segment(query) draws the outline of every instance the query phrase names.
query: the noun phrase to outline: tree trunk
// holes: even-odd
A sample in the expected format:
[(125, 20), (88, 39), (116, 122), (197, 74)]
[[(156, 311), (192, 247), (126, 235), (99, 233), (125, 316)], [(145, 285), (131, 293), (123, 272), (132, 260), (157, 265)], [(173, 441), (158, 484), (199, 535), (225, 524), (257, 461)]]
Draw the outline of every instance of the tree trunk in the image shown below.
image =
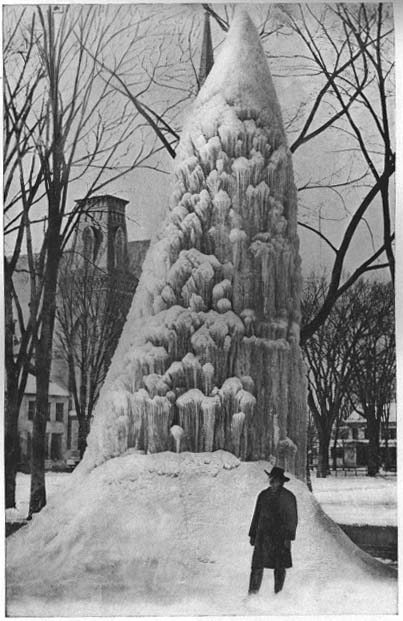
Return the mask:
[(78, 443), (78, 447), (80, 455), (81, 460), (84, 454), (87, 445), (87, 438), (89, 431), (89, 424), (86, 418), (85, 413), (79, 417)]
[(311, 492), (313, 491), (311, 477), (310, 466), (308, 456), (307, 454), (306, 467), (306, 483), (309, 490)]
[(368, 444), (368, 468), (367, 472), (368, 476), (374, 476), (378, 473), (379, 469), (379, 422), (374, 415), (367, 418), (367, 426), (369, 443)]
[(33, 422), (33, 429), (31, 463), (31, 487), (29, 516), (41, 510), (46, 503), (45, 476), (45, 447), (46, 427), (49, 397), (49, 386), (52, 356), (53, 335), (55, 322), (56, 308), (57, 279), (60, 255), (59, 240), (59, 231), (58, 224), (49, 220), (48, 237), (49, 243), (45, 277), (42, 316), (42, 327), (40, 337), (37, 344), (35, 360), (37, 387), (36, 409)]
[(40, 370), (36, 377), (37, 384), (36, 407), (33, 422), (31, 461), (31, 482), (30, 499), (29, 516), (41, 510), (46, 503), (45, 474), (45, 450), (46, 428), (48, 405), (49, 369), (44, 368)]
[(18, 420), (19, 411), (18, 390), (18, 381), (15, 366), (13, 352), (14, 327), (12, 301), (12, 297), (10, 285), (7, 275), (7, 270), (5, 265), (5, 288), (4, 292), (5, 304), (5, 364), (6, 368), (5, 423), (5, 494), (6, 508), (11, 508), (15, 507), (15, 498), (16, 476), (19, 453)]
[(336, 425), (336, 427), (334, 440), (333, 447), (333, 456), (332, 461), (333, 463), (332, 467), (334, 472), (336, 472), (337, 468), (337, 447), (338, 437), (339, 427), (339, 423), (337, 420)]
[(16, 477), (19, 458), (19, 443), (18, 426), (19, 404), (17, 390), (16, 382), (7, 381), (7, 401), (5, 409), (5, 501), (5, 508), (14, 508), (16, 505), (15, 493), (16, 487)]
[(390, 455), (389, 442), (389, 430), (388, 426), (386, 426), (385, 435), (385, 460), (384, 467), (385, 471), (390, 471), (391, 465)]
[(326, 478), (329, 473), (329, 453), (330, 435), (327, 430), (325, 431), (321, 429), (319, 431), (319, 450), (317, 472), (317, 478)]

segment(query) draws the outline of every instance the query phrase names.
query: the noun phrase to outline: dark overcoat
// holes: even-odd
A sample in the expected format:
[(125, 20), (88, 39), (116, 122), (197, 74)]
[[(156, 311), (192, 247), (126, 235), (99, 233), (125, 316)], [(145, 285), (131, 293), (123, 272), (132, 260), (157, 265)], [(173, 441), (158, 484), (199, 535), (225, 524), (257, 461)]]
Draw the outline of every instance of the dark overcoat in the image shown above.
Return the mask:
[(277, 569), (292, 567), (291, 550), (285, 544), (285, 540), (294, 540), (298, 519), (296, 498), (292, 492), (282, 487), (275, 491), (269, 487), (259, 494), (251, 524), (249, 534), (254, 550), (252, 560), (252, 567), (256, 568), (261, 567)]

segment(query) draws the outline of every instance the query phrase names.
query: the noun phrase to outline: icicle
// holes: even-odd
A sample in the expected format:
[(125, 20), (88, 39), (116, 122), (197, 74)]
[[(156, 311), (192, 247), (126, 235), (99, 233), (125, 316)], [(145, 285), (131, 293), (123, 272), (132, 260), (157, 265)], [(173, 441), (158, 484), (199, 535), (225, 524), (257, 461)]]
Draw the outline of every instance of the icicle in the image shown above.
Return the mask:
[(188, 305), (191, 310), (195, 312), (199, 312), (204, 311), (207, 309), (206, 303), (205, 302), (201, 296), (194, 293), (192, 293), (190, 297), (189, 303)]
[(255, 391), (255, 384), (251, 376), (243, 376), (240, 378), (243, 389), (253, 395), (254, 395)]
[(279, 442), (278, 447), (278, 465), (286, 470), (293, 472), (295, 468), (295, 460), (297, 451), (297, 447), (291, 439), (287, 437)]
[(250, 183), (251, 173), (249, 166), (249, 160), (244, 157), (239, 157), (235, 159), (232, 165), (232, 169), (236, 179), (238, 191), (238, 196), (239, 204), (241, 204), (242, 198), (247, 188)]
[(156, 374), (149, 374), (151, 375), (144, 376), (143, 379), (144, 386), (148, 392), (151, 398), (153, 398), (158, 395), (161, 396), (165, 396), (168, 391), (169, 387), (163, 380), (160, 375)]
[(191, 389), (183, 394), (177, 399), (176, 404), (178, 415), (178, 419), (179, 425), (184, 429), (184, 450), (188, 450), (198, 452), (203, 420), (202, 421), (201, 403), (204, 397), (203, 393), (197, 389)]
[(232, 305), (231, 301), (227, 298), (222, 298), (217, 302), (216, 307), (218, 312), (223, 314), (231, 310), (232, 309)]
[(213, 200), (214, 212), (213, 222), (217, 224), (226, 224), (227, 222), (229, 212), (231, 205), (231, 200), (227, 193), (224, 190), (220, 189), (218, 193), (214, 196)]
[(214, 385), (214, 373), (215, 375), (214, 366), (209, 362), (204, 364), (202, 368), (203, 372), (204, 379), (203, 386), (203, 391), (207, 396), (210, 395)]
[(220, 140), (218, 136), (214, 136), (209, 139), (207, 143), (200, 149), (199, 153), (200, 159), (206, 173), (207, 174), (216, 168), (217, 157), (221, 151), (221, 144)]
[(145, 444), (145, 449), (147, 453), (153, 453), (168, 450), (169, 442), (169, 432), (172, 422), (172, 407), (170, 401), (165, 397), (157, 396), (146, 401), (146, 405)]
[(254, 335), (255, 325), (256, 318), (255, 313), (252, 309), (244, 309), (241, 313), (241, 317), (244, 323), (245, 327), (245, 332), (247, 336), (250, 336)]
[(245, 414), (242, 412), (237, 412), (232, 416), (231, 427), (231, 440), (234, 454), (239, 458), (241, 454), (241, 436), (244, 428), (245, 420)]
[(161, 297), (167, 306), (167, 307), (175, 305), (177, 303), (177, 299), (173, 290), (169, 285), (167, 285), (162, 289), (161, 293)]
[(185, 385), (187, 389), (194, 388), (198, 388), (202, 387), (203, 383), (203, 378), (201, 365), (199, 361), (193, 353), (189, 353), (183, 358), (182, 362), (185, 378)]
[(212, 170), (212, 171), (208, 176), (206, 181), (208, 189), (213, 196), (218, 193), (220, 189), (222, 186), (222, 179), (220, 175), (216, 170)]
[(208, 452), (212, 452), (214, 449), (214, 437), (216, 418), (219, 414), (220, 406), (220, 401), (217, 395), (214, 397), (204, 397), (201, 402), (201, 407), (203, 423), (201, 444), (199, 450)]
[(165, 374), (162, 379), (168, 386), (173, 387), (185, 387), (185, 375), (183, 365), (181, 361), (174, 361), (167, 370)]
[(200, 194), (200, 199), (195, 206), (195, 212), (198, 216), (202, 224), (207, 226), (210, 220), (212, 207), (210, 197), (207, 191), (203, 190)]
[(185, 235), (186, 245), (191, 248), (199, 248), (203, 230), (202, 229), (202, 225), (196, 213), (192, 213), (187, 215), (185, 219), (182, 222), (180, 226)]
[(222, 263), (226, 262), (232, 258), (232, 252), (231, 245), (229, 240), (227, 231), (227, 227), (223, 225), (215, 225), (210, 228), (208, 232), (208, 244), (210, 251), (215, 254), (218, 260)]
[(236, 393), (235, 402), (235, 406), (238, 411), (244, 412), (247, 417), (250, 418), (253, 416), (255, 405), (256, 407), (256, 398), (250, 393), (242, 388)]
[(183, 428), (178, 425), (175, 425), (170, 428), (170, 433), (173, 439), (174, 443), (174, 449), (176, 453), (180, 453), (181, 451), (181, 445), (182, 439), (184, 432)]
[(181, 203), (178, 205), (171, 211), (170, 216), (170, 220), (175, 226), (179, 226), (184, 219), (189, 213), (189, 212), (185, 205), (184, 204), (184, 199), (182, 199)]
[(194, 334), (191, 339), (192, 348), (195, 353), (200, 361), (203, 365), (216, 359), (217, 346), (212, 338), (208, 329), (205, 325), (198, 330)]
[(223, 298), (227, 298), (230, 299), (232, 294), (232, 287), (231, 283), (227, 278), (215, 285), (212, 291), (212, 302), (214, 307), (217, 307), (217, 303)]

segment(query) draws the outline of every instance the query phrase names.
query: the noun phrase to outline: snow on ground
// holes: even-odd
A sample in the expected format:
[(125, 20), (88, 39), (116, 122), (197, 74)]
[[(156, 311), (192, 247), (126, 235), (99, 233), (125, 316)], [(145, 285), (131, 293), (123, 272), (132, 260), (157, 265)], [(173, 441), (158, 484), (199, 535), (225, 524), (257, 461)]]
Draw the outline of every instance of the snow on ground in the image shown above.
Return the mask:
[[(16, 507), (12, 509), (5, 509), (6, 521), (11, 522), (25, 520), (27, 517), (29, 509), (30, 485), (31, 478), (30, 475), (19, 472), (17, 473), (16, 488)], [(66, 473), (46, 472), (46, 493), (48, 501), (56, 493), (66, 487), (71, 477), (70, 473)]]
[(265, 462), (241, 463), (229, 453), (218, 451), (214, 453), (164, 453), (140, 455), (133, 452), (110, 460), (82, 478), (72, 475), (68, 484), (49, 497), (48, 505), (32, 522), (7, 538), (7, 614), (13, 616), (63, 616), (204, 615), (353, 614), (394, 614), (397, 607), (397, 587), (396, 572), (359, 550), (324, 512), (304, 484), (293, 477), (287, 486), (297, 495), (300, 522), (293, 548), (294, 568), (288, 571), (284, 591), (274, 596), (272, 570), (266, 570), (260, 596), (246, 598), (252, 549), (247, 536), (256, 496), (268, 481), (263, 469), (269, 465)]
[(326, 513), (335, 521), (340, 524), (352, 524), (386, 526), (397, 526), (397, 493), (396, 476), (380, 475), (376, 477), (358, 476), (330, 476), (326, 478), (317, 478), (313, 475), (311, 480), (314, 495)]
[[(335, 521), (340, 524), (351, 524), (387, 526), (397, 526), (397, 480), (396, 475), (380, 475), (374, 478), (363, 475), (336, 476), (332, 475), (326, 478), (316, 478), (314, 471), (311, 475), (312, 479), (313, 493), (324, 511)], [(18, 473), (16, 488), (16, 509), (6, 509), (6, 521), (18, 521), (23, 520), (27, 517), (29, 505), (30, 483), (30, 475)], [(57, 492), (68, 484), (71, 476), (69, 473), (46, 472), (46, 490), (48, 501)]]

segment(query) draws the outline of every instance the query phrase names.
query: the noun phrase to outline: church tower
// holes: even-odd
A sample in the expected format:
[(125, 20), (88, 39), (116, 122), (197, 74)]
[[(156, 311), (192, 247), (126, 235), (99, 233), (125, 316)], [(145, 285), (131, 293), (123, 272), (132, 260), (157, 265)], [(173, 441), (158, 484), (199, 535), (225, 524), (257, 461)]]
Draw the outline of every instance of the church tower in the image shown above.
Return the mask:
[(128, 201), (112, 195), (101, 195), (79, 200), (76, 202), (82, 207), (82, 211), (74, 242), (74, 250), (76, 255), (81, 255), (82, 259), (92, 263), (109, 274), (117, 270), (126, 271), (128, 263), (128, 250), (126, 218), (126, 207)]

